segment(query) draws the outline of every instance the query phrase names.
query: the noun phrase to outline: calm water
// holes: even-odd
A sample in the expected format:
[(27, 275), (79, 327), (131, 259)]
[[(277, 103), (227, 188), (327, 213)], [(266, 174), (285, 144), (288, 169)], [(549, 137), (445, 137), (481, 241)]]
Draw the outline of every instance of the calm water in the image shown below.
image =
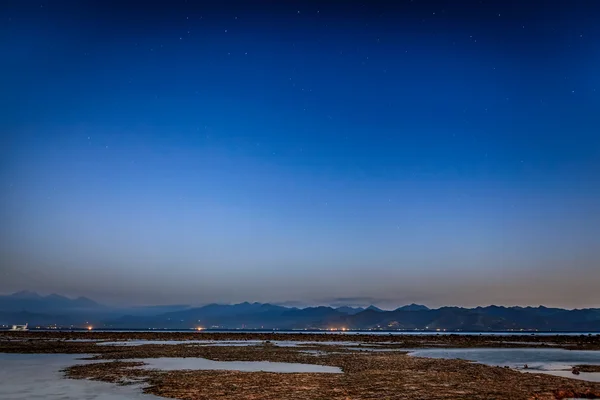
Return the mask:
[(152, 345), (176, 345), (180, 344), (195, 345), (220, 346), (254, 346), (263, 343), (263, 341), (254, 340), (242, 341), (220, 341), (198, 340), (127, 340), (129, 341), (111, 342), (99, 342), (98, 345), (105, 346), (129, 346)]
[[(139, 386), (118, 386), (114, 384), (94, 381), (65, 379), (61, 370), (72, 365), (90, 363), (95, 361), (80, 360), (84, 355), (50, 354), (8, 354), (0, 353), (0, 399), (13, 400), (161, 400), (161, 397), (143, 394)], [(293, 363), (259, 362), (220, 362), (199, 358), (158, 358), (139, 360), (148, 364), (145, 368), (168, 370), (194, 369), (203, 370), (235, 370), (251, 372), (258, 371), (286, 373), (342, 373), (338, 367)]]
[[(600, 373), (582, 373), (578, 375), (571, 374), (571, 369), (574, 365), (585, 364), (600, 365), (600, 351), (582, 350), (548, 349), (486, 349), (482, 348), (462, 349), (455, 349), (442, 348), (438, 349), (423, 349), (411, 351), (409, 355), (420, 357), (456, 359), (463, 359), (493, 366), (507, 366), (527, 372), (541, 372), (569, 378), (600, 382)], [(526, 363), (529, 369), (522, 369)]]
[[(259, 340), (218, 341), (202, 340), (127, 340), (129, 341), (113, 342), (99, 342), (98, 345), (105, 346), (125, 346), (156, 345), (176, 345), (183, 344), (190, 345), (213, 346), (223, 346), (227, 347), (232, 346), (254, 346), (263, 344), (266, 342)], [(359, 342), (335, 341), (307, 342), (299, 341), (271, 341), (271, 345), (282, 347), (296, 347), (306, 345), (325, 345), (348, 346), (358, 346)]]
[(215, 361), (202, 358), (152, 358), (148, 359), (136, 359), (132, 361), (140, 361), (149, 364), (143, 367), (148, 369), (171, 370), (231, 370), (247, 372), (265, 372), (288, 373), (342, 373), (341, 369), (337, 367), (296, 363), (289, 363), (258, 361)]
[(77, 360), (86, 355), (44, 354), (0, 354), (0, 399), (15, 400), (160, 400), (160, 397), (142, 394), (139, 387), (131, 386), (119, 386), (109, 383), (79, 380), (64, 379), (60, 370), (71, 365), (88, 363), (91, 361)]
[[(25, 400), (159, 400), (159, 397), (143, 394), (138, 386), (118, 386), (113, 384), (93, 381), (64, 379), (60, 370), (71, 365), (89, 363), (93, 361), (79, 359), (86, 355), (48, 354), (0, 354), (0, 399)], [(412, 356), (439, 358), (458, 358), (495, 366), (507, 366), (518, 369), (524, 372), (545, 373), (569, 378), (600, 382), (600, 373), (582, 373), (578, 376), (571, 374), (570, 370), (573, 365), (582, 364), (600, 365), (600, 351), (572, 351), (561, 349), (440, 349), (410, 350)], [(259, 362), (245, 362), (237, 361), (227, 362), (215, 361), (199, 358), (158, 358), (139, 360), (149, 364), (145, 368), (165, 370), (195, 369), (202, 370), (236, 370), (250, 372), (259, 371), (283, 373), (342, 373), (338, 367), (293, 363)], [(528, 363), (529, 370), (521, 369)]]

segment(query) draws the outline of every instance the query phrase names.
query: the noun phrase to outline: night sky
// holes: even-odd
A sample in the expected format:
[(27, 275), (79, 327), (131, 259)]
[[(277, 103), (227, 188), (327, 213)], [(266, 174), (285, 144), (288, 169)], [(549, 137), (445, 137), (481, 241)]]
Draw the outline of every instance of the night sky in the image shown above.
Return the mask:
[(86, 296), (111, 304), (145, 304), (265, 301), (293, 304), (376, 304), (386, 307), (415, 302), (432, 306), (506, 304), (584, 307), (600, 305), (600, 55), (600, 2), (575, 0), (553, 1), (236, 1), (55, 1), (3, 0), (0, 9), (0, 293), (24, 289)]

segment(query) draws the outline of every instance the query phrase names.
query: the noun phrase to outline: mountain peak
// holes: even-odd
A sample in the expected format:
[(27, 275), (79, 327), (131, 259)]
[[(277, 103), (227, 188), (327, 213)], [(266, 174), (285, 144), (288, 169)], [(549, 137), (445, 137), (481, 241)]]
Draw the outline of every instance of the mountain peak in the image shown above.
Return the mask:
[(398, 308), (396, 311), (400, 310), (401, 311), (425, 311), (430, 309), (427, 306), (413, 303), (409, 304), (411, 305), (406, 305)]
[(11, 297), (23, 299), (40, 299), (42, 296), (35, 292), (26, 290), (21, 290), (23, 291), (19, 291), (12, 294)]
[(64, 296), (53, 293), (45, 297), (46, 300), (53, 300), (70, 301), (70, 299)]
[(357, 314), (359, 312), (364, 311), (364, 308), (360, 307), (341, 306), (334, 309), (338, 310), (337, 311), (351, 315)]
[(370, 310), (378, 312), (382, 312), (383, 310), (373, 305), (370, 305), (370, 306), (366, 308), (366, 310)]
[(73, 300), (73, 301), (80, 305), (85, 306), (98, 306), (99, 304), (93, 300), (83, 296), (81, 296)]

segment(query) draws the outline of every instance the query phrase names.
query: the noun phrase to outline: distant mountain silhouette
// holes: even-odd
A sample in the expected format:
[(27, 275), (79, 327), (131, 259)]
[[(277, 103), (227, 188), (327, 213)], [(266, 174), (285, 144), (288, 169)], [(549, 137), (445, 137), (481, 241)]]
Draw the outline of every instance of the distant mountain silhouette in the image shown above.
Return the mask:
[(14, 299), (40, 299), (44, 298), (35, 292), (27, 291), (28, 290), (24, 290), (22, 291), (16, 292), (9, 296), (7, 297), (10, 297)]
[(0, 324), (28, 323), (32, 326), (57, 324), (66, 327), (71, 325), (82, 327), (92, 323), (95, 327), (140, 329), (155, 328), (186, 329), (198, 327), (208, 328), (289, 329), (328, 329), (332, 328), (398, 330), (461, 331), (495, 331), (518, 330), (565, 331), (600, 331), (600, 309), (567, 310), (558, 308), (536, 307), (506, 307), (494, 305), (474, 308), (444, 307), (433, 309), (417, 304), (406, 305), (388, 312), (372, 305), (366, 308), (342, 306), (336, 308), (323, 306), (302, 308), (286, 307), (278, 305), (246, 302), (232, 305), (211, 304), (200, 307), (190, 307), (186, 305), (134, 307), (126, 308), (107, 307), (84, 297), (73, 299), (58, 295), (41, 296), (34, 292), (22, 291), (8, 296), (0, 296)]
[(155, 305), (151, 306), (139, 306), (121, 310), (121, 314), (125, 314), (139, 316), (153, 316), (165, 313), (180, 311), (189, 309), (192, 307), (189, 305)]
[(395, 311), (402, 311), (400, 310), (407, 311), (419, 311), (428, 310), (430, 309), (426, 306), (413, 303), (412, 304), (403, 306), (396, 309)]
[(27, 311), (36, 313), (43, 312), (49, 312), (80, 309), (84, 310), (101, 308), (101, 305), (90, 299), (83, 297), (72, 299), (62, 296), (56, 294), (52, 294), (47, 296), (41, 296), (35, 292), (21, 291), (11, 295), (5, 296), (0, 296), (0, 311)]
[(240, 325), (245, 325), (244, 321), (251, 323), (261, 320), (269, 321), (274, 317), (280, 316), (283, 312), (296, 309), (276, 305), (244, 302), (239, 304), (229, 305), (215, 304), (164, 313), (153, 316), (142, 316), (126, 315), (110, 322), (109, 325), (113, 327), (143, 326), (152, 327), (186, 328), (202, 326), (203, 327), (209, 327), (215, 325), (224, 325), (234, 324), (236, 327), (238, 320)]
[(353, 315), (357, 313), (365, 310), (366, 309), (362, 307), (358, 307), (340, 306), (342, 307), (337, 307), (336, 310), (342, 313), (348, 314), (349, 315)]

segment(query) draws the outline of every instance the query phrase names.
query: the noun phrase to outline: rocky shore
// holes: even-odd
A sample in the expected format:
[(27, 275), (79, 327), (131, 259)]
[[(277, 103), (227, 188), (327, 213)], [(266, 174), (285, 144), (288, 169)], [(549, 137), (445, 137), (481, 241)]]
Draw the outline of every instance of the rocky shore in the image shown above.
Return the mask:
[[(264, 399), (268, 400), (281, 399), (332, 399), (336, 400), (359, 399), (533, 399), (600, 398), (600, 384), (550, 376), (542, 374), (526, 374), (507, 368), (486, 366), (459, 360), (439, 360), (411, 357), (403, 353), (330, 353), (318, 356), (306, 355), (293, 348), (268, 349), (264, 348), (240, 347), (220, 347), (199, 351), (196, 356), (222, 361), (230, 360), (293, 362), (335, 366), (340, 367), (344, 374), (280, 373), (221, 371), (163, 371), (140, 369), (138, 363), (113, 361), (70, 367), (65, 372), (69, 378), (90, 379), (125, 384), (141, 381), (147, 383), (146, 392), (165, 397), (180, 399)], [(151, 358), (157, 356), (181, 357), (184, 353), (176, 346), (139, 346), (118, 355), (125, 359), (143, 357)]]
[[(69, 367), (64, 371), (67, 378), (99, 380), (118, 384), (145, 383), (145, 392), (169, 398), (206, 400), (253, 399), (277, 400), (340, 399), (537, 399), (600, 398), (600, 383), (589, 382), (535, 373), (524, 373), (508, 368), (487, 366), (459, 360), (429, 359), (409, 356), (397, 349), (435, 346), (458, 347), (542, 347), (588, 349), (598, 349), (600, 336), (573, 336), (515, 337), (443, 335), (409, 336), (365, 335), (315, 335), (235, 333), (191, 333), (27, 332), (27, 333), (0, 333), (0, 352), (21, 353), (62, 353), (83, 354), (100, 362)], [(158, 357), (199, 357), (217, 361), (265, 361), (299, 363), (339, 367), (344, 372), (339, 374), (313, 373), (283, 373), (194, 370), (161, 371), (141, 368), (145, 359)], [(205, 340), (226, 341), (237, 340), (256, 340), (248, 346), (214, 346), (193, 342), (181, 344), (146, 344), (138, 346), (99, 346), (93, 341), (121, 341), (134, 340)], [(277, 340), (311, 342), (295, 347), (283, 347), (272, 345)], [(362, 348), (373, 348), (390, 351), (361, 351), (344, 343), (359, 340)], [(580, 370), (597, 367), (581, 365)]]
[(400, 346), (405, 348), (446, 347), (466, 348), (471, 347), (519, 348), (528, 347), (577, 349), (582, 350), (600, 350), (600, 334), (567, 336), (563, 335), (542, 336), (529, 334), (504, 336), (484, 334), (476, 335), (444, 334), (426, 334), (418, 335), (354, 334), (281, 333), (251, 332), (158, 332), (154, 331), (146, 332), (69, 331), (40, 331), (20, 332), (0, 331), (0, 344), (10, 341), (35, 340), (37, 339), (66, 341), (73, 340), (102, 341), (125, 341), (129, 340), (176, 341), (198, 340), (217, 341), (267, 341), (346, 342), (353, 341), (368, 344), (379, 344), (384, 343), (390, 346)]

